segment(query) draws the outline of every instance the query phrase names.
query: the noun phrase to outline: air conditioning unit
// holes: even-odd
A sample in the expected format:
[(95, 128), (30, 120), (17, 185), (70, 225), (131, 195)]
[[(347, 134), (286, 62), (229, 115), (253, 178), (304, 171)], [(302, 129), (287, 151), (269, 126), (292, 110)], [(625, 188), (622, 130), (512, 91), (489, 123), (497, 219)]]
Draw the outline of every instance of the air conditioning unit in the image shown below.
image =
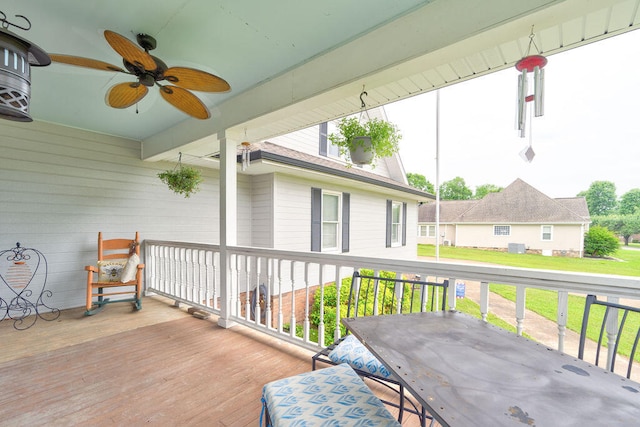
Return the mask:
[(449, 240), (443, 240), (443, 245), (446, 246), (451, 246), (451, 241)]

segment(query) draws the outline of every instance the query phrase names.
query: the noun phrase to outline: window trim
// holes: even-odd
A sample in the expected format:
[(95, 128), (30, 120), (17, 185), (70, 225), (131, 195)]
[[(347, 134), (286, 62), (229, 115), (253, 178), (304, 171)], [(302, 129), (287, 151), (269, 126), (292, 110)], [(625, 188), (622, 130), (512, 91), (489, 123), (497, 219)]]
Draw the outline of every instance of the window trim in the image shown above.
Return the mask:
[[(350, 240), (350, 193), (343, 193), (335, 191), (326, 191), (320, 188), (311, 187), (311, 240), (310, 244), (312, 252), (343, 253), (349, 252)], [(328, 249), (323, 248), (323, 228), (324, 223), (323, 218), (323, 199), (325, 194), (334, 195), (338, 197), (338, 218), (336, 230), (337, 236), (337, 247)]]
[[(541, 225), (541, 240), (546, 242), (553, 241), (553, 225), (546, 224), (542, 224), (544, 225)], [(548, 227), (549, 229), (549, 233), (548, 231), (549, 237), (548, 239), (545, 239), (545, 227)]]
[[(407, 237), (406, 233), (407, 217), (407, 202), (399, 202), (387, 199), (386, 204), (386, 248), (395, 247), (406, 246)], [(393, 218), (393, 207), (398, 205), (400, 206), (399, 219), (400, 222), (394, 224), (398, 225), (397, 241), (392, 241), (392, 231), (394, 227)]]

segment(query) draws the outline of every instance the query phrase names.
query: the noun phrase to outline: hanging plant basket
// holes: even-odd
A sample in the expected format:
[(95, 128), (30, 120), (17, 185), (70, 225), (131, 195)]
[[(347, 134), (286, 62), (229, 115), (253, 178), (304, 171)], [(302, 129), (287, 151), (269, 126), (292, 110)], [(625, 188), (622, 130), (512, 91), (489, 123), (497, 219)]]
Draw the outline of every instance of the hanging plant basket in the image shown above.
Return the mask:
[(355, 117), (341, 119), (337, 124), (338, 133), (329, 135), (330, 142), (339, 147), (341, 155), (350, 155), (350, 163), (359, 165), (366, 164), (370, 164), (374, 165), (379, 158), (389, 157), (399, 151), (399, 142), (401, 135), (397, 127), (392, 123), (376, 118), (370, 119), (363, 122)]
[(178, 194), (182, 194), (186, 199), (199, 190), (199, 184), (203, 182), (201, 171), (192, 167), (181, 165), (181, 154), (180, 152), (180, 160), (174, 169), (165, 171), (158, 174), (159, 179), (169, 187), (169, 189)]
[(371, 164), (374, 158), (374, 153), (372, 150), (372, 146), (371, 137), (367, 136), (358, 136), (353, 138), (352, 143), (349, 149), (350, 158), (352, 163), (358, 165), (362, 165)]

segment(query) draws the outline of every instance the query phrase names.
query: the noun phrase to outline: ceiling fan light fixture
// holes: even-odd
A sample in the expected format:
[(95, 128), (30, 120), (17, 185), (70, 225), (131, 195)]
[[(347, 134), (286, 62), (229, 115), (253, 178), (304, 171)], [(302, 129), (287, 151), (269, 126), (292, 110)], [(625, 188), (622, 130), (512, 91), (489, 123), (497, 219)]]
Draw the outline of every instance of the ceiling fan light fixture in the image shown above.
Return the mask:
[(4, 28), (0, 28), (0, 118), (23, 122), (29, 122), (34, 121), (29, 113), (31, 84), (31, 66), (46, 66), (51, 63), (51, 59), (45, 51), (29, 41), (12, 33)]

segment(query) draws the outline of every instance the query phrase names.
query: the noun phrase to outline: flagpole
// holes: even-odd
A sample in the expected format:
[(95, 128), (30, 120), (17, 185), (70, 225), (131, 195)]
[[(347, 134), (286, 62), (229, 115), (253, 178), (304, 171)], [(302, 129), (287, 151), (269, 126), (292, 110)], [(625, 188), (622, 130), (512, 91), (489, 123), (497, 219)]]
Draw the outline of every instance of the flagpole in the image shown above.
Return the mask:
[(436, 262), (439, 262), (440, 242), (440, 197), (439, 168), (439, 149), (440, 105), (440, 94), (439, 90), (436, 90), (436, 176), (435, 180), (436, 192), (436, 211), (435, 215), (436, 223), (435, 227), (436, 241), (435, 253), (436, 255)]

